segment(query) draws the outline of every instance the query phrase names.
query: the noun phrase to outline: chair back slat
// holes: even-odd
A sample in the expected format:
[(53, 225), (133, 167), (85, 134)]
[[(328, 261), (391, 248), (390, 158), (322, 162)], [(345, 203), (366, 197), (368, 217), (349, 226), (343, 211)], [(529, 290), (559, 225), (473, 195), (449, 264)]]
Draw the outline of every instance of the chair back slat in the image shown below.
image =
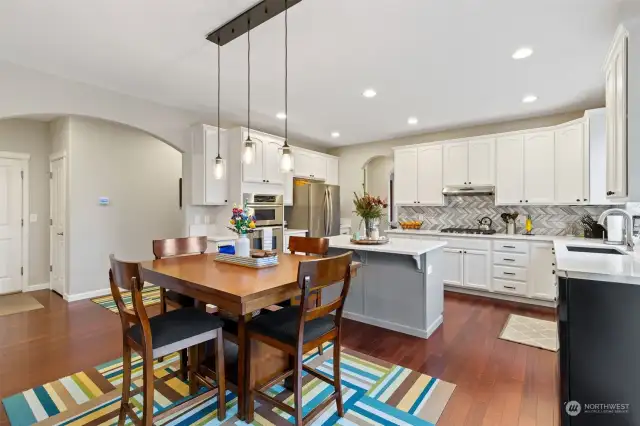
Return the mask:
[(204, 254), (207, 248), (207, 237), (202, 236), (200, 237), (190, 237), (154, 240), (153, 243), (153, 252), (156, 259), (168, 257), (195, 254)]
[[(334, 319), (336, 327), (340, 327), (344, 303), (349, 290), (351, 279), (351, 273), (352, 251), (339, 256), (301, 261), (298, 270), (298, 283), (302, 291), (299, 310), (298, 331), (298, 343), (302, 345), (303, 340), (305, 323), (330, 314), (331, 312), (336, 311)], [(309, 298), (312, 291), (319, 291), (323, 288), (342, 283), (343, 287), (340, 296), (329, 304), (311, 308)]]
[[(114, 299), (123, 324), (123, 331), (127, 330), (130, 323), (148, 323), (148, 316), (142, 300), (142, 289), (145, 283), (142, 279), (141, 268), (139, 263), (131, 262), (118, 261), (112, 253), (110, 257), (111, 268), (109, 272), (110, 283), (112, 296)], [(119, 289), (127, 290), (131, 292), (133, 310), (127, 308), (123, 300)]]
[(289, 250), (292, 254), (301, 253), (305, 253), (308, 255), (317, 255), (324, 256), (328, 253), (329, 245), (329, 238), (319, 238), (292, 236), (289, 239)]

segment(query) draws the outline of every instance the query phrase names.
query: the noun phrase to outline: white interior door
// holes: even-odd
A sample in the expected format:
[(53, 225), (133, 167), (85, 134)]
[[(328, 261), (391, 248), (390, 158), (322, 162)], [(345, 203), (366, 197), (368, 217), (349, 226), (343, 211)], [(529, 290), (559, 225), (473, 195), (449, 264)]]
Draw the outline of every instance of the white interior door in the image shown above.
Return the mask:
[(20, 160), (4, 159), (0, 158), (0, 294), (20, 292), (22, 288), (21, 269), (22, 265), (22, 237), (21, 229), (23, 193), (21, 173), (22, 169)]
[(55, 291), (61, 295), (65, 295), (66, 269), (66, 248), (65, 237), (66, 199), (66, 157), (51, 159), (50, 166), (51, 177), (50, 182), (50, 253), (50, 277), (51, 289)]

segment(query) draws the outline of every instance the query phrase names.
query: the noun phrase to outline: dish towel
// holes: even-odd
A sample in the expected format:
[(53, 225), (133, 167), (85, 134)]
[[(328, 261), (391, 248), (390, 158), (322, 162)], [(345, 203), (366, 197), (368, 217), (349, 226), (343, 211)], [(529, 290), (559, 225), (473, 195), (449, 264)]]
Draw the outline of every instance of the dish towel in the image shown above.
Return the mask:
[(272, 250), (273, 248), (273, 229), (271, 228), (263, 228), (262, 231), (262, 249), (265, 250)]

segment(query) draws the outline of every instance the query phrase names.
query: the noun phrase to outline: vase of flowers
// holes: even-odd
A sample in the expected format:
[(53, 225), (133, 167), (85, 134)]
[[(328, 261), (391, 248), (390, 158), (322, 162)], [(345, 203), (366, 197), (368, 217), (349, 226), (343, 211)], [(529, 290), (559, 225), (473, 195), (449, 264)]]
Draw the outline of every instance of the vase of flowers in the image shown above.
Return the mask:
[(229, 229), (236, 233), (239, 237), (235, 243), (235, 253), (237, 256), (250, 257), (250, 242), (246, 234), (253, 233), (256, 227), (255, 218), (248, 210), (245, 203), (244, 208), (240, 208), (234, 205), (232, 212)]
[(353, 202), (355, 207), (355, 213), (365, 222), (365, 232), (367, 239), (379, 239), (379, 224), (385, 210), (388, 206), (387, 202), (379, 197), (373, 196), (365, 192), (363, 196), (360, 196), (354, 192), (354, 198)]

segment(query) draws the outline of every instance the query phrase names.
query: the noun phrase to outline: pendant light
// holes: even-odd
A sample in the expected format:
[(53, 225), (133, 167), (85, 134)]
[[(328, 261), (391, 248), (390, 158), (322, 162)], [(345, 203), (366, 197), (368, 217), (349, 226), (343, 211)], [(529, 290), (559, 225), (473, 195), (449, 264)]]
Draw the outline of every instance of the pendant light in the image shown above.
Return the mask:
[(249, 165), (254, 162), (255, 152), (255, 143), (251, 139), (250, 135), (251, 129), (250, 120), (251, 98), (251, 66), (250, 62), (251, 44), (250, 38), (251, 22), (249, 18), (248, 22), (247, 41), (248, 45), (247, 54), (248, 67), (247, 65), (248, 75), (248, 101), (247, 124), (247, 138), (244, 143), (243, 156), (243, 160), (244, 164)]
[(282, 154), (280, 164), (280, 171), (283, 173), (289, 173), (293, 171), (293, 154), (288, 142), (288, 117), (289, 119), (288, 110), (288, 13), (287, 0), (284, 0), (285, 4), (285, 77), (285, 141), (282, 150)]
[(223, 160), (220, 154), (220, 141), (221, 137), (220, 118), (220, 101), (221, 97), (220, 93), (221, 85), (220, 83), (221, 79), (220, 52), (220, 44), (218, 43), (218, 65), (217, 88), (217, 122), (218, 126), (217, 131), (217, 135), (218, 153), (215, 159), (214, 172), (214, 178), (218, 180), (222, 179), (225, 174), (225, 165)]

